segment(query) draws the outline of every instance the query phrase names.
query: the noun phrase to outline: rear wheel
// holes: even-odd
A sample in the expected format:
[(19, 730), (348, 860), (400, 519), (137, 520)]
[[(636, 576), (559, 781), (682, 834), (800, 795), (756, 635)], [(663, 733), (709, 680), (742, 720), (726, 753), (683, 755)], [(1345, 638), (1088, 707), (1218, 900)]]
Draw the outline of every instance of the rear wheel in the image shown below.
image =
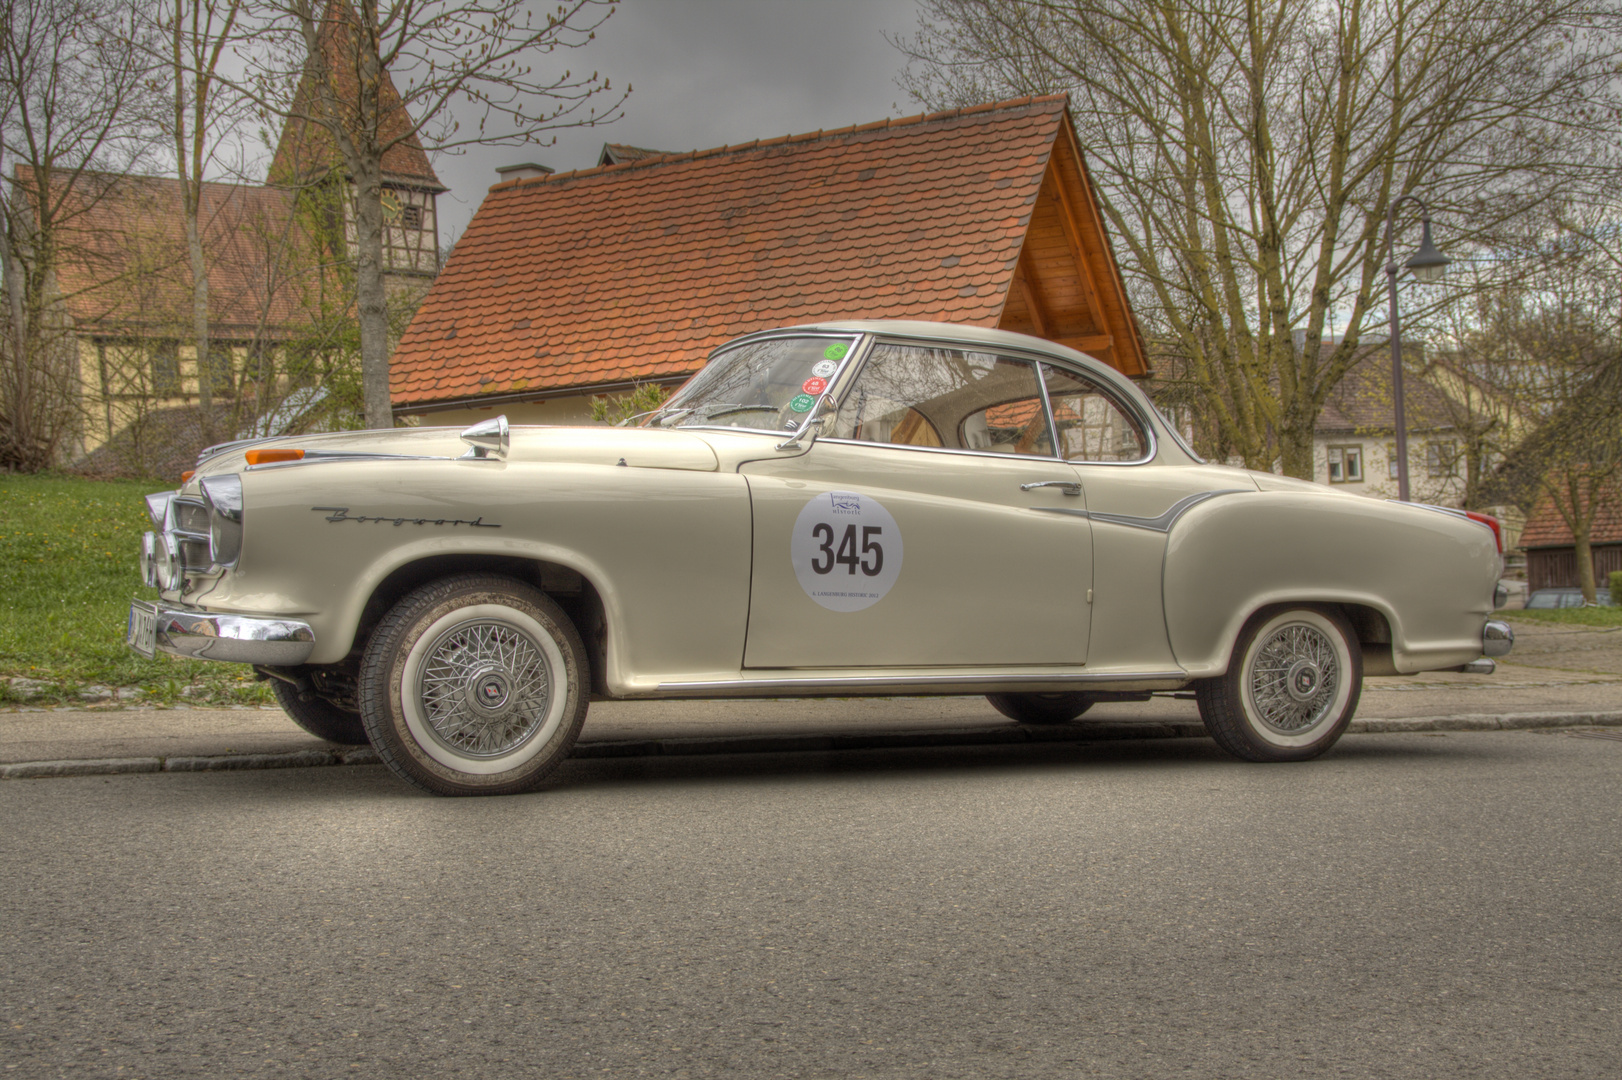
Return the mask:
[(1337, 609), (1316, 605), (1269, 607), (1253, 617), (1239, 636), (1227, 673), (1196, 686), (1196, 695), (1204, 725), (1215, 741), (1231, 754), (1246, 760), (1263, 762), (1308, 760), (1326, 752), (1346, 730), (1356, 709), (1361, 692), (1362, 662), (1360, 645), (1348, 621)]
[(367, 734), (359, 714), (342, 709), (320, 697), (300, 698), (300, 692), (295, 686), (280, 679), (271, 678), (271, 689), (278, 703), (292, 720), (308, 733), (330, 742), (348, 745), (365, 745), (368, 741)]
[(566, 758), (583, 724), (588, 704), (589, 675), (585, 650), (571, 621), (550, 598), (526, 583), (492, 574), (464, 574), (426, 585), (407, 595), (385, 617), (366, 648), (359, 684), (361, 715), (378, 755), (398, 776), (424, 790), (443, 795), (510, 794), (535, 789)]
[(1080, 692), (988, 694), (986, 699), (1001, 714), (1020, 723), (1033, 724), (1060, 724), (1074, 720), (1089, 709), (1094, 702), (1089, 696)]

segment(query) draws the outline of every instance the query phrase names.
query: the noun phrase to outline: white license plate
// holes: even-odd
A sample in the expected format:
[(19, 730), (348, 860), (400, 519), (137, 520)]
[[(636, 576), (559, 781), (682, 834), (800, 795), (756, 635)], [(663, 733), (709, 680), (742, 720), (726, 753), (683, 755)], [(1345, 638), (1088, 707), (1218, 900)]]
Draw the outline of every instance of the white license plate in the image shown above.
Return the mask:
[(148, 658), (156, 657), (157, 608), (153, 605), (138, 600), (132, 601), (127, 628), (126, 643), (135, 651)]

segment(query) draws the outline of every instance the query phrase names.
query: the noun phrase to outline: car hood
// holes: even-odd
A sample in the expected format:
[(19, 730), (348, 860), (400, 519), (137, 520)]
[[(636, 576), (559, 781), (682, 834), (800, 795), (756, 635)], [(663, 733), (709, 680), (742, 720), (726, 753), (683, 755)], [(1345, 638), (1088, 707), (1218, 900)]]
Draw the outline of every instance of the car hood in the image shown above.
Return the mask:
[[(511, 430), (508, 463), (548, 462), (715, 472), (719, 462), (706, 441), (685, 432), (637, 428), (514, 426)], [(282, 437), (234, 444), (207, 459), (197, 471), (203, 475), (240, 470), (245, 464), (244, 454), (250, 449), (273, 447), (296, 448), (323, 455), (398, 455), (402, 457), (461, 457), (471, 448), (460, 439), (461, 427), (429, 427), (371, 431), (339, 432)]]

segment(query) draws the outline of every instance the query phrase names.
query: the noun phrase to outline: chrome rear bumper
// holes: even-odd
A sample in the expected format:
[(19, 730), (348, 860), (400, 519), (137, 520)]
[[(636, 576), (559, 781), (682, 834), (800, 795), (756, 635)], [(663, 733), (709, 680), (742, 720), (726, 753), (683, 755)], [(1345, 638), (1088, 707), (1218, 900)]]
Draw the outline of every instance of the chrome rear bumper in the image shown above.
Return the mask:
[(1508, 624), (1498, 620), (1490, 620), (1486, 623), (1483, 633), (1483, 654), (1488, 657), (1500, 657), (1510, 653), (1514, 643), (1514, 632)]
[[(156, 650), (192, 658), (287, 667), (303, 663), (314, 650), (316, 637), (308, 623), (293, 619), (218, 613), (133, 601), (127, 630), (126, 643), (142, 653), (149, 640)], [(142, 626), (150, 618), (157, 623), (149, 638), (142, 635)]]

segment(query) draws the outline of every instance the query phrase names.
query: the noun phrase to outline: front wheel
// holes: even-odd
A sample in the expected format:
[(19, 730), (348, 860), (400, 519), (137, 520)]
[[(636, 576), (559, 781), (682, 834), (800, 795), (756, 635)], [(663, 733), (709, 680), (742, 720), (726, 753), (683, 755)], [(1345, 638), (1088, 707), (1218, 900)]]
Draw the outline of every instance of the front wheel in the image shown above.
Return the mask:
[(385, 617), (366, 648), (359, 683), (360, 712), (375, 750), (397, 775), (419, 788), (441, 795), (512, 794), (535, 789), (568, 756), (587, 714), (589, 677), (586, 654), (576, 629), (561, 609), (541, 591), (514, 579), (488, 574), (464, 574), (428, 584), (407, 595)]
[(1083, 692), (1058, 692), (1042, 693), (1024, 692), (1026, 693), (988, 694), (986, 699), (1001, 714), (1020, 723), (1042, 725), (1067, 723), (1077, 718), (1091, 707), (1093, 700)]
[(1207, 731), (1222, 748), (1242, 759), (1261, 762), (1309, 760), (1327, 751), (1347, 729), (1359, 701), (1362, 681), (1362, 651), (1347, 619), (1336, 609), (1318, 605), (1268, 607), (1253, 617), (1240, 634), (1227, 673), (1196, 686), (1197, 701)]

